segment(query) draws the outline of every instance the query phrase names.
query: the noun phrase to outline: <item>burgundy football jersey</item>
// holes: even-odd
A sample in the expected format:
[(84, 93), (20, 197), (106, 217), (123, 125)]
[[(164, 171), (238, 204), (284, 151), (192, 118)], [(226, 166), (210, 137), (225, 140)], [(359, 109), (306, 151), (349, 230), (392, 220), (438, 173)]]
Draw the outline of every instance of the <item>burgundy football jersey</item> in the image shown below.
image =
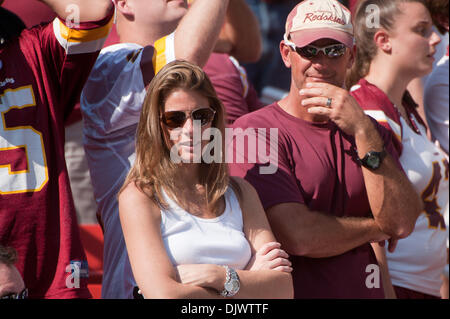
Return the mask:
[(227, 54), (212, 53), (203, 69), (210, 79), (215, 89), (218, 96), (223, 103), (225, 108), (227, 124), (232, 124), (238, 118), (248, 113), (259, 109), (264, 106), (260, 101), (254, 88), (251, 83), (249, 83), (245, 69), (241, 66), (237, 60)]
[(16, 265), (23, 277), (31, 298), (85, 298), (91, 296), (87, 288), (87, 262), (81, 242), (64, 157), (64, 121), (77, 100), (110, 28), (111, 14), (101, 21), (86, 23), (70, 28), (58, 20), (23, 31), (20, 37), (0, 46), (0, 244), (13, 247), (18, 251), (19, 259)]

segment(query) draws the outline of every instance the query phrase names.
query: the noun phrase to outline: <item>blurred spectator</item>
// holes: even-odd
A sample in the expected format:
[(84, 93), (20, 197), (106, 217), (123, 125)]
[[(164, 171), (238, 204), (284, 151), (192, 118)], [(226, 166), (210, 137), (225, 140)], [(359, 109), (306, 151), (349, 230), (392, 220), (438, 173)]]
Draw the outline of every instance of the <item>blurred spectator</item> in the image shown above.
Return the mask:
[(249, 80), (254, 86), (259, 96), (261, 96), (262, 92), (265, 87), (274, 87), (288, 92), (290, 88), (290, 73), (284, 66), (281, 58), (279, 54), (279, 46), (280, 42), (283, 38), (286, 18), (292, 8), (300, 1), (296, 0), (246, 0), (248, 4), (257, 17), (259, 22), (260, 27), (263, 40), (263, 44), (262, 55), (258, 62), (244, 65), (248, 73)]
[[(82, 141), (82, 126), (81, 121), (82, 119), (78, 100), (69, 117), (65, 121), (65, 157), (67, 168), (77, 216), (77, 220), (79, 224), (91, 224), (97, 222), (96, 215), (96, 206), (88, 168)], [(5, 0), (3, 6), (18, 15), (28, 28), (38, 24), (52, 21), (56, 16), (54, 12), (44, 3), (36, 1), (22, 0)], [(112, 32), (105, 43), (106, 44), (115, 34)]]
[[(431, 133), (433, 141), (438, 141), (441, 148), (445, 151), (448, 156), (449, 152), (449, 47), (447, 42), (446, 53), (441, 59), (437, 55), (438, 62), (430, 76), (429, 76), (425, 85), (425, 95), (424, 104), (426, 117)], [(434, 0), (427, 3), (431, 13), (434, 23), (442, 34), (448, 38), (449, 32), (449, 0)]]
[(226, 114), (226, 123), (231, 124), (241, 116), (261, 108), (263, 105), (259, 99), (253, 85), (248, 81), (248, 77), (245, 68), (241, 66), (235, 58), (226, 54), (212, 53), (209, 59), (203, 69), (207, 74), (213, 84), (218, 96), (225, 106)]
[(0, 6), (0, 45), (7, 42), (9, 39), (14, 38), (19, 36), (22, 31), (26, 28), (23, 22), (17, 15), (10, 11)]
[(23, 280), (19, 272), (15, 266), (17, 259), (17, 252), (12, 248), (8, 248), (0, 245), (0, 299), (26, 299), (28, 296), (28, 292), (26, 288)]
[(449, 299), (449, 266), (447, 262), (446, 268), (445, 266), (444, 272), (441, 276), (443, 283), (440, 290), (442, 299)]
[(43, 23), (47, 23), (53, 20), (56, 16), (55, 12), (44, 2), (39, 1), (21, 0), (5, 0), (2, 6), (7, 9), (16, 14), (20, 17), (25, 24), (28, 29), (36, 25)]
[(342, 0), (344, 1), (339, 1), (343, 4), (350, 10), (353, 18), (354, 18), (356, 10), (356, 8), (360, 0)]
[[(399, 240), (395, 251), (386, 253), (389, 271), (397, 298), (440, 298), (441, 275), (446, 262), (446, 245), (448, 230), (444, 219), (448, 214), (449, 193), (448, 162), (444, 153), (427, 139), (426, 126), (417, 112), (416, 105), (407, 92), (407, 86), (412, 79), (423, 76), (431, 72), (433, 65), (433, 54), (440, 38), (432, 29), (432, 20), (424, 0), (409, 1), (395, 0), (387, 2), (383, 0), (370, 0), (364, 2), (358, 7), (355, 19), (357, 54), (353, 79), (359, 81), (352, 88), (352, 94), (367, 113), (392, 132), (392, 141), (400, 155), (400, 162), (404, 171), (422, 200), (424, 209), (416, 221), (414, 231), (406, 238)], [(367, 7), (371, 4), (377, 5), (381, 12), (379, 28), (366, 24)]]
[(227, 15), (214, 50), (203, 69), (204, 69), (213, 84), (219, 98), (223, 102), (226, 112), (226, 123), (231, 124), (238, 118), (243, 115), (258, 109), (263, 106), (252, 83), (248, 80), (248, 74), (245, 68), (240, 64), (243, 62), (253, 62), (258, 60), (261, 54), (261, 38), (257, 20), (247, 4), (243, 1), (239, 0), (234, 3), (229, 7)]
[[(131, 271), (118, 215), (117, 194), (134, 160), (135, 142), (135, 134), (140, 112), (145, 95), (145, 89), (156, 73), (166, 64), (175, 59), (184, 59), (202, 66), (206, 63), (215, 44), (224, 21), (229, 1), (221, 0), (196, 0), (187, 11), (187, 4), (177, 1), (164, 3), (158, 10), (138, 1), (115, 1), (117, 14), (117, 29), (121, 43), (105, 48), (101, 53), (83, 90), (81, 104), (84, 120), (85, 149), (102, 224), (104, 228), (104, 269), (102, 291), (102, 298), (132, 298), (132, 290), (135, 284)], [(243, 0), (233, 1), (231, 6), (240, 6)]]
[[(424, 104), (427, 121), (429, 125), (431, 134), (433, 141), (437, 141), (442, 149), (446, 152), (448, 160), (449, 150), (449, 47), (448, 43), (449, 31), (449, 0), (428, 0), (427, 5), (430, 11), (434, 24), (442, 35), (447, 39), (445, 55), (441, 58), (428, 78), (425, 85), (425, 95)], [(449, 247), (448, 230), (447, 232), (447, 262), (442, 276), (441, 297), (445, 299), (449, 299), (449, 268), (448, 261)], [(449, 217), (447, 213), (445, 217), (446, 228), (449, 228)]]
[[(65, 12), (71, 1), (45, 0), (60, 18), (51, 23), (40, 25), (23, 31), (0, 45), (0, 113), (4, 114), (0, 127), (0, 148), (1, 152), (0, 175), (0, 244), (15, 248), (19, 255), (17, 265), (32, 298), (88, 298), (90, 294), (86, 287), (87, 280), (84, 273), (77, 288), (68, 287), (66, 279), (71, 275), (70, 270), (75, 263), (82, 265), (81, 272), (87, 268), (86, 258), (81, 244), (74, 206), (64, 159), (64, 123), (77, 99), (109, 29), (108, 23), (112, 18), (111, 4), (109, 0), (79, 1), (80, 10), (79, 27), (68, 27), (64, 23), (70, 12)], [(1, 34), (8, 33), (13, 26), (8, 24), (0, 30)], [(82, 28), (84, 33), (73, 32)], [(5, 21), (2, 15), (0, 21)]]
[[(449, 38), (448, 30), (446, 32), (445, 21), (445, 17), (449, 10), (448, 5), (448, 0), (426, 0), (427, 6), (432, 13), (433, 21), (434, 22), (433, 31), (437, 33), (440, 36), (441, 40), (436, 46), (434, 56), (433, 69), (435, 69), (438, 63), (448, 54)], [(414, 100), (418, 105), (418, 113), (427, 125), (430, 126), (424, 105), (425, 101), (424, 92), (424, 87), (430, 75), (431, 74), (427, 74), (422, 77), (413, 79), (409, 84), (407, 88)], [(431, 133), (429, 130), (428, 134), (431, 139)]]

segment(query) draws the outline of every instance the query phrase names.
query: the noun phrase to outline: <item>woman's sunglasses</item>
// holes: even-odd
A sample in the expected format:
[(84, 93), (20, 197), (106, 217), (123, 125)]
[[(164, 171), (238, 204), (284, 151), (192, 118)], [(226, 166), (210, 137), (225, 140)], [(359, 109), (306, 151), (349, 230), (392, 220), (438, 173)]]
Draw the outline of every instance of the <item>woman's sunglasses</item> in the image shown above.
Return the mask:
[(191, 117), (193, 121), (197, 120), (200, 121), (202, 127), (212, 122), (214, 118), (215, 114), (214, 110), (208, 107), (201, 107), (203, 108), (198, 108), (191, 111), (172, 111), (164, 112), (161, 116), (161, 121), (168, 127), (172, 129), (183, 127), (188, 118)]
[(286, 35), (284, 39), (285, 44), (289, 46), (301, 56), (304, 58), (308, 59), (312, 58), (316, 56), (321, 52), (327, 57), (332, 58), (340, 57), (344, 55), (347, 47), (343, 44), (335, 44), (327, 46), (321, 47), (317, 47), (312, 45), (308, 45), (303, 47), (298, 47), (292, 42), (286, 39)]

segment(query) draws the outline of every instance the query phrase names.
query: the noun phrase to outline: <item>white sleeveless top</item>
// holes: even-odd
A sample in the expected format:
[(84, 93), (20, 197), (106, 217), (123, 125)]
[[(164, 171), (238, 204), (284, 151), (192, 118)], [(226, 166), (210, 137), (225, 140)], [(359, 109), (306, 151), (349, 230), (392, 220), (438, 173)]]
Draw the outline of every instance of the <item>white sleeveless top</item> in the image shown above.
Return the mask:
[(251, 257), (251, 249), (243, 231), (243, 221), (242, 212), (237, 198), (231, 187), (228, 187), (225, 196), (226, 207), (222, 215), (211, 219), (199, 218), (189, 213), (180, 207), (163, 192), (164, 198), (169, 206), (168, 210), (161, 210), (161, 232), (164, 244), (168, 255), (173, 265), (175, 266), (183, 264), (208, 264), (227, 265), (236, 269), (244, 269), (248, 263)]
[(401, 118), (403, 132), (402, 137), (403, 150), (400, 159), (402, 167), (418, 193), (422, 198), (426, 207), (417, 219), (414, 231), (407, 237), (398, 241), (397, 247), (393, 253), (386, 252), (389, 270), (393, 284), (435, 296), (440, 296), (441, 276), (447, 259), (446, 255), (448, 235), (448, 224), (449, 206), (449, 194), (448, 163), (445, 154), (427, 139), (425, 128), (421, 125), (417, 125), (421, 133), (420, 135), (414, 132), (405, 121)]

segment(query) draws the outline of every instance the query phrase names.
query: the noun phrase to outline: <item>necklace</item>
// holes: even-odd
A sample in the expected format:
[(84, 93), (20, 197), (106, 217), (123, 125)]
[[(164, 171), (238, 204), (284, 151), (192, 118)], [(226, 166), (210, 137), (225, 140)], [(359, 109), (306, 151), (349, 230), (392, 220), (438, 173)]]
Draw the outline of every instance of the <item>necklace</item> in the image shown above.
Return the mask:
[(421, 135), (420, 131), (416, 122), (410, 112), (407, 112), (406, 108), (403, 105), (402, 108), (400, 108), (395, 104), (393, 104), (395, 109), (396, 109), (399, 114), (400, 117), (404, 119), (404, 120), (411, 129), (417, 134)]

